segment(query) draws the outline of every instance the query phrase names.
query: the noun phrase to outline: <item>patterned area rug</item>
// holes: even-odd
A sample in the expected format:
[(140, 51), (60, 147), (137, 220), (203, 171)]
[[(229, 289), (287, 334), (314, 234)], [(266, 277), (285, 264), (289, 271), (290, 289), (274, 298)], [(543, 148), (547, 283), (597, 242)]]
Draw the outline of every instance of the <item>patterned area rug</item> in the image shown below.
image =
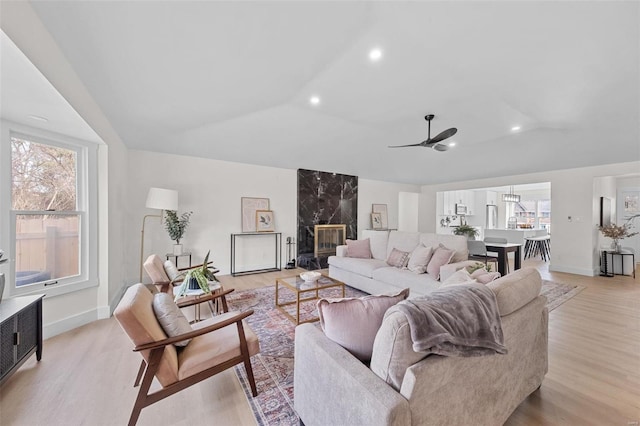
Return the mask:
[[(245, 371), (243, 366), (236, 366), (235, 370), (253, 411), (258, 425), (281, 426), (298, 425), (299, 420), (293, 408), (293, 388), (294, 344), (295, 328), (293, 323), (274, 307), (275, 287), (271, 286), (259, 289), (235, 292), (229, 295), (229, 303), (235, 311), (253, 309), (255, 313), (246, 319), (258, 337), (260, 341), (261, 353), (251, 359), (258, 392), (258, 396), (254, 398), (251, 394)], [(580, 292), (584, 287), (562, 284), (543, 280), (542, 294), (548, 298), (547, 305), (550, 311), (556, 308)], [(302, 303), (301, 310), (302, 320), (317, 316), (314, 301)], [(346, 286), (346, 297), (359, 297), (367, 294)], [(341, 297), (338, 289), (328, 289), (321, 293), (321, 297)], [(281, 300), (286, 300), (288, 295), (292, 300), (293, 294), (286, 291), (280, 293)]]

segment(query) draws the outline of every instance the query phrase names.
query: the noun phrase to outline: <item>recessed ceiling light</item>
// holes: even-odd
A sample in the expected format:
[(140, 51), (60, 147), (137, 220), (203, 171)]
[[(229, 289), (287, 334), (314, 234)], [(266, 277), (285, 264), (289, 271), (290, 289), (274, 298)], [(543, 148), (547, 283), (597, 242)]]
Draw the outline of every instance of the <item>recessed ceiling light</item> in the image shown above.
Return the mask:
[(44, 122), (48, 122), (49, 120), (47, 118), (35, 115), (29, 115), (28, 118), (39, 121)]
[(511, 129), (511, 131), (515, 131), (513, 132), (520, 130), (521, 128), (521, 126), (517, 125), (515, 127), (514, 125)]
[(311, 96), (309, 100), (310, 104), (314, 105), (318, 105), (320, 103), (320, 99), (319, 97), (314, 95), (315, 96)]
[(448, 146), (452, 147), (456, 145), (456, 142), (452, 141), (453, 142), (449, 142)]
[(374, 48), (370, 50), (369, 54), (369, 58), (372, 62), (376, 62), (380, 60), (382, 57), (383, 52), (382, 51), (380, 48)]

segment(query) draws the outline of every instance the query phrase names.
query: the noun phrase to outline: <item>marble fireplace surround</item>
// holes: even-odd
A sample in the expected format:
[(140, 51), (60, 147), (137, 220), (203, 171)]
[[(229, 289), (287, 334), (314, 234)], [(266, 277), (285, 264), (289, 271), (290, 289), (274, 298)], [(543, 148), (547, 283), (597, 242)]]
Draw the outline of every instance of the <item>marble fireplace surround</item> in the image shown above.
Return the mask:
[(334, 173), (302, 169), (298, 169), (297, 175), (298, 195), (297, 260), (298, 266), (308, 269), (326, 268), (328, 256), (315, 257), (314, 251), (315, 247), (315, 225), (342, 224), (346, 225), (346, 239), (357, 239), (357, 207), (358, 177)]

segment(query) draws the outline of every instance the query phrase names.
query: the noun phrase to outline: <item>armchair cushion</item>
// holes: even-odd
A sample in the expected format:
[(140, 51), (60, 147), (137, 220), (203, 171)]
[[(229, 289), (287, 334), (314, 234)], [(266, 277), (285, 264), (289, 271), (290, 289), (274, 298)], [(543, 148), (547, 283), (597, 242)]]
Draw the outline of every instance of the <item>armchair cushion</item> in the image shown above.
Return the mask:
[[(210, 333), (195, 337), (187, 347), (179, 354), (179, 368), (178, 375), (180, 380), (193, 375), (208, 368), (215, 366), (240, 355), (240, 342), (238, 334), (238, 328), (235, 323)], [(259, 343), (256, 335), (247, 323), (243, 321), (243, 327), (250, 357), (260, 352)], [(225, 320), (237, 314), (237, 312), (228, 312), (197, 323), (193, 325), (193, 330), (201, 329)]]
[(145, 261), (143, 265), (145, 270), (151, 279), (153, 283), (165, 283), (170, 281), (165, 271), (164, 267), (164, 263), (160, 257), (154, 254), (148, 257)]
[[(153, 310), (159, 323), (165, 332), (170, 337), (172, 337), (192, 331), (192, 328), (189, 322), (174, 301), (172, 296), (167, 293), (159, 292), (154, 295), (153, 300)], [(185, 346), (190, 343), (190, 339), (175, 343), (176, 346)]]
[(163, 265), (163, 267), (168, 278), (172, 281), (173, 281), (178, 277), (180, 273), (175, 265), (170, 260), (166, 260)]
[(322, 329), (327, 337), (346, 349), (363, 362), (369, 362), (373, 349), (373, 342), (380, 326), (384, 315), (388, 308), (407, 298), (409, 294), (409, 289), (405, 289), (394, 295), (386, 295), (366, 296), (359, 298), (327, 299), (320, 299), (317, 305)]

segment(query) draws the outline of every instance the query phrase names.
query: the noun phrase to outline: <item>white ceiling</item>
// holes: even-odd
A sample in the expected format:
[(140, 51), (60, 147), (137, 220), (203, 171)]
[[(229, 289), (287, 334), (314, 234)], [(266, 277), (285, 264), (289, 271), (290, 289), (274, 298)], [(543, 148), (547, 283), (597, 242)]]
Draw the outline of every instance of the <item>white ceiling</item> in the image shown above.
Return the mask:
[[(32, 2), (32, 6), (123, 141), (131, 148), (199, 156), (279, 167), (317, 169), (388, 181), (428, 184), (640, 160), (640, 7), (638, 2), (281, 2), (267, 1), (245, 2), (73, 2)], [(450, 127), (458, 127), (457, 146), (442, 154), (426, 148), (388, 149), (387, 145), (416, 143), (426, 139), (427, 127), (422, 116), (435, 112), (432, 135)], [(383, 48), (383, 60), (374, 64), (368, 60), (368, 51), (375, 46)], [(313, 93), (321, 97), (320, 106), (311, 106), (307, 100)], [(523, 128), (515, 134), (509, 129), (516, 124)]]

